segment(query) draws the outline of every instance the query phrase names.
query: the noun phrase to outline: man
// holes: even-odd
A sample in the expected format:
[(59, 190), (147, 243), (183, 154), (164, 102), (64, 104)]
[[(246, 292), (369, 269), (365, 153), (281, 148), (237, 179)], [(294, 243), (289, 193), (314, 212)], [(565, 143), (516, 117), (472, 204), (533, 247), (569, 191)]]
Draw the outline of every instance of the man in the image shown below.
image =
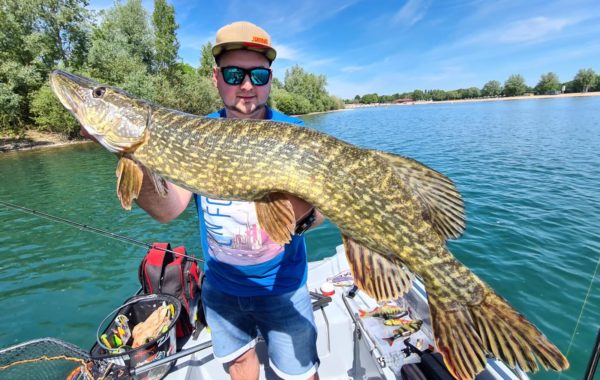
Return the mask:
[[(297, 234), (283, 247), (271, 241), (258, 225), (254, 203), (210, 199), (201, 195), (196, 195), (169, 182), (167, 198), (162, 198), (156, 194), (152, 184), (145, 180), (137, 204), (159, 221), (167, 222), (177, 217), (186, 207), (193, 196), (198, 209), (202, 245), (206, 261), (202, 297), (208, 324), (211, 329), (215, 357), (227, 366), (232, 379), (259, 379), (259, 364), (254, 347), (258, 331), (266, 339), (271, 367), (283, 379), (316, 379), (319, 361), (316, 350), (316, 333), (310, 297), (305, 284), (307, 273), (306, 251), (304, 237)], [(213, 80), (224, 103), (224, 108), (207, 116), (216, 118), (267, 119), (302, 124), (301, 120), (271, 110), (266, 104), (271, 88), (272, 73), (270, 67), (277, 53), (272, 47), (270, 36), (262, 29), (248, 22), (236, 22), (219, 29), (216, 38), (216, 43), (212, 51), (217, 65), (213, 70)], [(304, 227), (321, 223), (323, 217), (303, 200), (288, 196), (300, 225), (297, 232)]]

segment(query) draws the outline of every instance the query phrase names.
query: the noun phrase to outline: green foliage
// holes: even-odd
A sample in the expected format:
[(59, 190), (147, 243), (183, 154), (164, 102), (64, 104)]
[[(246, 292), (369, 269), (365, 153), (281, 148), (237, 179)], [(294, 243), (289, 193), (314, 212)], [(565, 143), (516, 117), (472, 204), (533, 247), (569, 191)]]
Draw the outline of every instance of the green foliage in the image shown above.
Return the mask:
[(282, 112), (291, 115), (305, 114), (311, 112), (311, 105), (308, 99), (299, 94), (289, 92), (281, 88), (273, 88), (271, 94), (272, 106)]
[(379, 102), (379, 98), (378, 94), (374, 93), (370, 93), (372, 94), (366, 94), (360, 99), (360, 103), (365, 104), (374, 104)]
[(450, 100), (454, 100), (461, 99), (461, 95), (460, 95), (459, 91), (453, 90), (455, 91), (450, 91), (446, 92), (447, 99)]
[(205, 115), (221, 107), (222, 103), (219, 94), (209, 78), (200, 76), (196, 70), (189, 72), (179, 72), (176, 77), (167, 79), (164, 75), (160, 75), (155, 78), (156, 94), (155, 101), (164, 106), (197, 115)]
[[(287, 113), (284, 109), (288, 109), (293, 110), (292, 114), (301, 114), (311, 112), (318, 112), (327, 111), (339, 108), (344, 103), (330, 96), (326, 90), (326, 78), (322, 75), (317, 75), (306, 72), (300, 67), (296, 65), (286, 71), (284, 83), (282, 88), (278, 88), (279, 83), (272, 87), (272, 99), (275, 107), (281, 111)], [(305, 107), (306, 104), (304, 100), (308, 101), (308, 108)], [(284, 92), (276, 90), (286, 90)]]
[(596, 76), (595, 85), (595, 86), (590, 89), (593, 91), (600, 91), (600, 74)]
[(151, 72), (153, 68), (154, 58), (153, 50), (154, 46), (153, 35), (149, 25), (149, 16), (142, 6), (141, 0), (129, 0), (124, 4), (116, 3), (114, 7), (106, 11), (99, 26), (93, 29), (91, 40), (91, 45), (87, 61), (88, 66), (95, 77), (100, 78), (112, 84), (119, 85), (124, 82), (126, 77), (140, 71)]
[(18, 134), (20, 131), (22, 126), (20, 109), (22, 100), (21, 96), (13, 92), (9, 86), (1, 82), (0, 83), (0, 132), (14, 134)]
[(154, 11), (152, 17), (155, 34), (155, 63), (158, 70), (172, 70), (177, 62), (179, 46), (180, 46), (176, 36), (176, 30), (179, 28), (175, 21), (175, 10), (173, 6), (167, 4), (166, 0), (155, 0), (154, 5)]
[(90, 14), (85, 8), (87, 1), (81, 0), (1, 0), (0, 5), (0, 81), (2, 87), (2, 105), (0, 109), (0, 117), (3, 130), (11, 130), (16, 133), (24, 125), (31, 123), (30, 112), (32, 94), (40, 88), (46, 75), (58, 64), (79, 68), (83, 63), (87, 48)]
[(75, 136), (78, 132), (80, 128), (79, 124), (75, 119), (62, 105), (53, 93), (48, 84), (44, 84), (39, 90), (34, 93), (32, 97), (31, 108), (38, 130), (64, 133), (70, 136)]
[(519, 74), (515, 74), (517, 75), (512, 75), (505, 81), (504, 86), (504, 94), (507, 96), (518, 96), (522, 95), (527, 91), (527, 87), (524, 78)]
[(490, 97), (497, 97), (501, 95), (502, 91), (503, 90), (500, 82), (495, 80), (491, 80), (484, 84), (484, 85), (481, 91), (481, 96)]
[(24, 65), (34, 65), (39, 69), (47, 72), (59, 62), (74, 67), (81, 66), (86, 50), (90, 16), (90, 12), (84, 8), (88, 2), (84, 0), (32, 0), (28, 1), (14, 0), (2, 0), (0, 8), (0, 61), (14, 61)]
[(213, 67), (215, 66), (215, 62), (214, 58), (212, 54), (212, 43), (208, 42), (202, 46), (201, 51), (200, 65), (198, 69), (200, 76), (208, 78), (211, 78), (213, 74)]
[(426, 95), (424, 91), (417, 89), (413, 91), (411, 98), (416, 101), (421, 101), (426, 100)]
[(467, 98), (472, 99), (481, 97), (481, 92), (479, 88), (475, 87), (469, 87), (464, 93), (464, 94), (463, 98)]
[(548, 74), (543, 74), (534, 89), (537, 94), (545, 94), (550, 91), (561, 90), (561, 84), (557, 75), (552, 72), (546, 73)]
[(272, 79), (272, 88), (275, 89), (282, 89), (284, 88), (284, 84), (277, 78), (273, 76)]
[(423, 96), (423, 100), (443, 101), (448, 99), (448, 95), (445, 91), (437, 89), (430, 91), (428, 96), (424, 94)]
[(597, 76), (594, 70), (590, 68), (586, 69), (580, 69), (577, 73), (574, 79), (574, 87), (575, 91), (580, 92), (588, 92), (590, 89), (595, 87), (597, 79)]
[(175, 69), (174, 71), (180, 75), (186, 74), (190, 74), (190, 75), (197, 71), (196, 70), (196, 69), (190, 65), (186, 63), (180, 63), (182, 62), (175, 64)]

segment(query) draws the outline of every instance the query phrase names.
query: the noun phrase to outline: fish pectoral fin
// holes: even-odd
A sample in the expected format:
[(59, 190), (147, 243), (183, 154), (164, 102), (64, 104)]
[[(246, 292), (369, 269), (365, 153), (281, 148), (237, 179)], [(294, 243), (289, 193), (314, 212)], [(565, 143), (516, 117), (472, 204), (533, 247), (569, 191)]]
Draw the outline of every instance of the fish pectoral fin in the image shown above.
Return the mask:
[(370, 250), (346, 235), (342, 235), (346, 255), (354, 280), (355, 285), (364, 291), (370, 296), (374, 298), (378, 301), (394, 300), (408, 292), (411, 286), (411, 278), (409, 273), (403, 265), (399, 262), (391, 260), (382, 254), (376, 251)]
[(513, 368), (518, 365), (524, 372), (536, 372), (538, 368), (537, 362), (541, 363), (544, 368), (558, 371), (567, 369), (569, 365), (568, 361), (554, 345), (530, 322), (513, 308), (502, 298), (489, 289), (484, 289), (482, 300), (474, 305), (465, 304), (455, 300), (449, 300), (447, 296), (437, 296), (435, 289), (427, 289), (432, 324), (436, 345), (451, 373), (458, 379), (472, 379), (485, 368), (487, 354), (491, 354)]
[(136, 199), (140, 192), (143, 180), (143, 171), (136, 162), (124, 156), (119, 159), (116, 171), (117, 181), (117, 194), (123, 208), (130, 211), (134, 199)]
[(415, 160), (391, 153), (375, 151), (394, 167), (395, 171), (402, 179), (418, 196), (423, 206), (423, 217), (430, 222), (438, 233), (445, 238), (459, 238), (465, 229), (465, 221), (464, 202), (454, 183), (444, 175)]
[(153, 172), (151, 172), (150, 178), (151, 178), (154, 188), (157, 194), (158, 194), (163, 198), (167, 196), (168, 192), (168, 186), (166, 180), (157, 174)]
[(296, 220), (292, 205), (285, 194), (281, 193), (270, 193), (259, 200), (255, 202), (256, 211), (259, 225), (269, 236), (272, 241), (282, 245), (290, 242), (296, 225)]

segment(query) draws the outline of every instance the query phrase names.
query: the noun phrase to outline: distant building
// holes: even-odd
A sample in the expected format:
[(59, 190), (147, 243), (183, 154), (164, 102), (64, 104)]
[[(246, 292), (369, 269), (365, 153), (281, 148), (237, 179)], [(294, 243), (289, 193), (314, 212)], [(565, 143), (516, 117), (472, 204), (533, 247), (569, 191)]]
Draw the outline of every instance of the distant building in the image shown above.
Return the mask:
[(533, 92), (526, 92), (522, 95), (525, 96), (535, 96), (535, 93)]
[(559, 90), (548, 90), (550, 91), (546, 91), (545, 95), (560, 95), (561, 93), (561, 91)]

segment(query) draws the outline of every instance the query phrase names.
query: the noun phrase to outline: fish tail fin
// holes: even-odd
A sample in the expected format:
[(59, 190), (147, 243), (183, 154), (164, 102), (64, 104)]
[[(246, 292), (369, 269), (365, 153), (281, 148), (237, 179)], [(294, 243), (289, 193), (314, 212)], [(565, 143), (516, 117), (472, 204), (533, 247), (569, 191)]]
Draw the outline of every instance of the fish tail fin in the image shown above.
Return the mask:
[(487, 288), (482, 302), (475, 305), (466, 305), (451, 301), (452, 308), (443, 307), (448, 302), (441, 302), (435, 294), (428, 293), (431, 317), (437, 348), (441, 353), (448, 369), (458, 380), (474, 379), (477, 374), (486, 368), (486, 355), (490, 354), (503, 361), (513, 368), (517, 365), (526, 372), (534, 372), (538, 371), (537, 359), (544, 367), (559, 371), (569, 368), (569, 362), (551, 342), (530, 322), (490, 289)]
[(508, 363), (513, 367), (516, 363), (523, 370), (529, 372), (536, 372), (538, 368), (536, 360), (546, 369), (561, 371), (569, 368), (569, 363), (565, 356), (529, 321), (517, 311), (504, 299), (490, 289), (484, 300), (480, 305), (470, 308), (471, 315), (484, 345), (493, 355)]

